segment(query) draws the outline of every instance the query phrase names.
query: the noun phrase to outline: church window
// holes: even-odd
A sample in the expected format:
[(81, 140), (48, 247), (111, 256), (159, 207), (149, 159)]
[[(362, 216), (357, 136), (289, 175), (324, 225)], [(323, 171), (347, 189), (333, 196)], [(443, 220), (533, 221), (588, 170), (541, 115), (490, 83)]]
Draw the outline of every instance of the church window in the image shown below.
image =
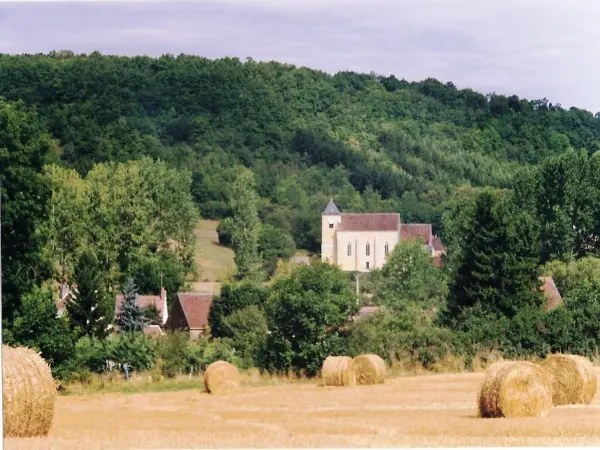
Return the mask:
[(389, 252), (389, 247), (388, 243), (385, 243), (384, 249), (384, 253), (386, 257), (387, 256)]
[(366, 256), (370, 256), (370, 244), (368, 241), (366, 244)]
[(348, 243), (347, 248), (347, 255), (350, 256), (352, 255), (352, 247), (351, 243)]

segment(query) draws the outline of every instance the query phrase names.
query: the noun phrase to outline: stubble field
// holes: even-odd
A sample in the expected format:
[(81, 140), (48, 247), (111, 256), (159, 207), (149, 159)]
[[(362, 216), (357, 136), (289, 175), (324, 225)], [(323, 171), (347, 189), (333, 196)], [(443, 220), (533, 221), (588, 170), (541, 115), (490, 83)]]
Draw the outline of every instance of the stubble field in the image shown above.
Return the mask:
[(600, 444), (600, 394), (596, 395), (591, 405), (554, 408), (547, 417), (528, 419), (480, 419), (476, 417), (475, 398), (483, 373), (429, 375), (388, 379), (384, 385), (347, 388), (331, 388), (310, 384), (290, 384), (261, 387), (243, 387), (235, 396), (217, 397), (195, 390), (138, 394), (103, 394), (61, 397), (57, 399), (54, 421), (48, 439), (5, 440), (5, 449), (205, 448), (210, 447), (395, 447), (418, 446), (576, 446)]

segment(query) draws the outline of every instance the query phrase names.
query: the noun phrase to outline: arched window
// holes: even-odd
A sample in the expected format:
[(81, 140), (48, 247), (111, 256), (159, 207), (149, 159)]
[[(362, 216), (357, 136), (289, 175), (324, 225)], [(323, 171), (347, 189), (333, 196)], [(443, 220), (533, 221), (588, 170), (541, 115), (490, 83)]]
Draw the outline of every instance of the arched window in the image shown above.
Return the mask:
[(352, 246), (350, 242), (349, 242), (347, 246), (347, 255), (350, 256), (352, 255)]
[(370, 244), (368, 241), (366, 244), (366, 256), (370, 256)]
[(384, 248), (384, 252), (385, 256), (387, 256), (389, 252), (389, 245), (386, 241)]

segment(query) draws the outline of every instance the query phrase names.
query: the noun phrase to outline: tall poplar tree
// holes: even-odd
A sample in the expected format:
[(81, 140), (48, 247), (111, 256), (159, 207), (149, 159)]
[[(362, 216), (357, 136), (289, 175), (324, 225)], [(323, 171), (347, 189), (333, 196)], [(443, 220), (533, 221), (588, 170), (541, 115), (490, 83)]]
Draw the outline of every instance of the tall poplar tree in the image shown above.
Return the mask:
[(235, 253), (234, 260), (237, 267), (237, 279), (259, 279), (261, 275), (261, 259), (258, 251), (261, 223), (258, 214), (258, 202), (259, 198), (255, 186), (255, 180), (253, 174), (248, 170), (244, 170), (237, 177), (233, 185), (230, 201), (230, 205), (232, 212), (232, 246)]

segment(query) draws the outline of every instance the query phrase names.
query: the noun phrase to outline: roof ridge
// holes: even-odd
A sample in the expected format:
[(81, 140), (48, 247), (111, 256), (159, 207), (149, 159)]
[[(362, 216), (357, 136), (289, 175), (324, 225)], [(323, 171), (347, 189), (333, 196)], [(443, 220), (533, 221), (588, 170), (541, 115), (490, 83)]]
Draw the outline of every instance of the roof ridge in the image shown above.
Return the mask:
[(399, 216), (401, 214), (397, 213), (341, 213), (341, 215), (397, 215)]
[(178, 296), (179, 294), (184, 295), (212, 295), (213, 293), (214, 292), (202, 291), (184, 291), (182, 292), (177, 292)]
[(184, 316), (187, 323), (188, 327), (190, 327), (188, 315), (184, 306), (184, 302), (178, 296), (177, 299), (179, 302)]

